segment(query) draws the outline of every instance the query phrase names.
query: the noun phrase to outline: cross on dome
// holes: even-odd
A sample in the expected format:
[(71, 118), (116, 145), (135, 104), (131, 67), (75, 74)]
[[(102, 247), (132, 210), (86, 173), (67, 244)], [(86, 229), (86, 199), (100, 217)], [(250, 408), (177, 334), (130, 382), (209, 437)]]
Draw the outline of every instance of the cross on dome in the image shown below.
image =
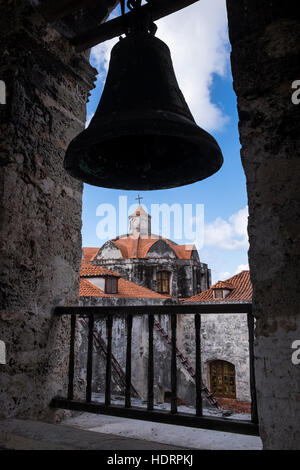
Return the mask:
[(142, 197), (138, 194), (138, 197), (134, 199), (138, 200), (138, 203), (140, 207), (140, 201), (144, 198)]

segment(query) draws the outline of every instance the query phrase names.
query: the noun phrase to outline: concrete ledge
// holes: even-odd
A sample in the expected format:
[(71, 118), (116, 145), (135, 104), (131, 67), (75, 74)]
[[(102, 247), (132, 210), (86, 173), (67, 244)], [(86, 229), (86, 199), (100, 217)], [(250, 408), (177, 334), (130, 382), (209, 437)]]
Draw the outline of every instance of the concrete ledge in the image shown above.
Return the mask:
[(184, 450), (185, 448), (130, 438), (98, 432), (88, 431), (74, 428), (67, 426), (36, 421), (14, 419), (0, 420), (0, 449), (25, 450)]

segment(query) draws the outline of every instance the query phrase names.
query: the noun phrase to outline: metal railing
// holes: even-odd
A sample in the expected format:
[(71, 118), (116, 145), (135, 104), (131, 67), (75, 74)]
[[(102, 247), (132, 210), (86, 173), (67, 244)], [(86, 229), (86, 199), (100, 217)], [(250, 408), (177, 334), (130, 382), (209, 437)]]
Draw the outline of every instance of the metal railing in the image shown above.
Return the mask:
[[(67, 397), (54, 397), (51, 403), (53, 407), (150, 421), (244, 434), (258, 435), (258, 422), (255, 383), (254, 368), (254, 353), (253, 349), (254, 337), (254, 320), (251, 303), (227, 303), (217, 303), (151, 306), (105, 306), (83, 307), (56, 307), (55, 316), (70, 315), (71, 325), (68, 387)], [(251, 406), (251, 420), (245, 420), (203, 415), (202, 398), (201, 353), (201, 314), (242, 314), (247, 313), (248, 325)], [(177, 382), (176, 345), (177, 315), (194, 314), (195, 322), (195, 383), (196, 389), (195, 414), (178, 412), (177, 406)], [(154, 409), (154, 344), (153, 340), (154, 318), (156, 314), (170, 315), (171, 319), (171, 407), (170, 411)], [(134, 315), (148, 315), (148, 359), (147, 408), (132, 406), (131, 401), (131, 377), (132, 321)], [(116, 315), (125, 317), (127, 329), (126, 349), (125, 384), (125, 406), (111, 404), (112, 340), (113, 319)], [(94, 320), (99, 318), (106, 319), (107, 342), (105, 388), (105, 403), (100, 403), (92, 400), (93, 339), (94, 325)], [(75, 335), (76, 327), (76, 317), (88, 317), (88, 338), (85, 400), (74, 400)]]

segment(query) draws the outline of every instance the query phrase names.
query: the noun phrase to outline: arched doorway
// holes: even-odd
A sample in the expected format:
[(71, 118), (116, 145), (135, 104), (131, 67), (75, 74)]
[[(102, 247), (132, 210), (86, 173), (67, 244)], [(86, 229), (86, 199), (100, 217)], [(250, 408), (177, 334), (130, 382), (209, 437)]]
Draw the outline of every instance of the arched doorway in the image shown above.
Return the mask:
[(215, 396), (227, 398), (236, 398), (236, 389), (235, 370), (235, 366), (229, 362), (221, 360), (215, 360), (210, 363), (210, 385), (212, 393), (214, 393)]

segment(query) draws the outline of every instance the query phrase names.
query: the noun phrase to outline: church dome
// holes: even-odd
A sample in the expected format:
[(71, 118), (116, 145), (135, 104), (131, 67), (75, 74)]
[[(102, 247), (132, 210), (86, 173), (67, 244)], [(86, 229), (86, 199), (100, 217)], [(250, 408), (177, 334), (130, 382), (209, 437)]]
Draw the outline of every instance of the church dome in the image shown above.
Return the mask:
[(162, 258), (188, 260), (193, 259), (199, 261), (199, 257), (195, 245), (191, 244), (187, 245), (179, 245), (174, 242), (159, 235), (151, 234), (151, 217), (140, 204), (137, 209), (129, 217), (129, 233), (125, 235), (119, 236), (106, 242), (99, 250), (94, 259), (128, 259), (137, 258), (141, 259), (150, 258)]

